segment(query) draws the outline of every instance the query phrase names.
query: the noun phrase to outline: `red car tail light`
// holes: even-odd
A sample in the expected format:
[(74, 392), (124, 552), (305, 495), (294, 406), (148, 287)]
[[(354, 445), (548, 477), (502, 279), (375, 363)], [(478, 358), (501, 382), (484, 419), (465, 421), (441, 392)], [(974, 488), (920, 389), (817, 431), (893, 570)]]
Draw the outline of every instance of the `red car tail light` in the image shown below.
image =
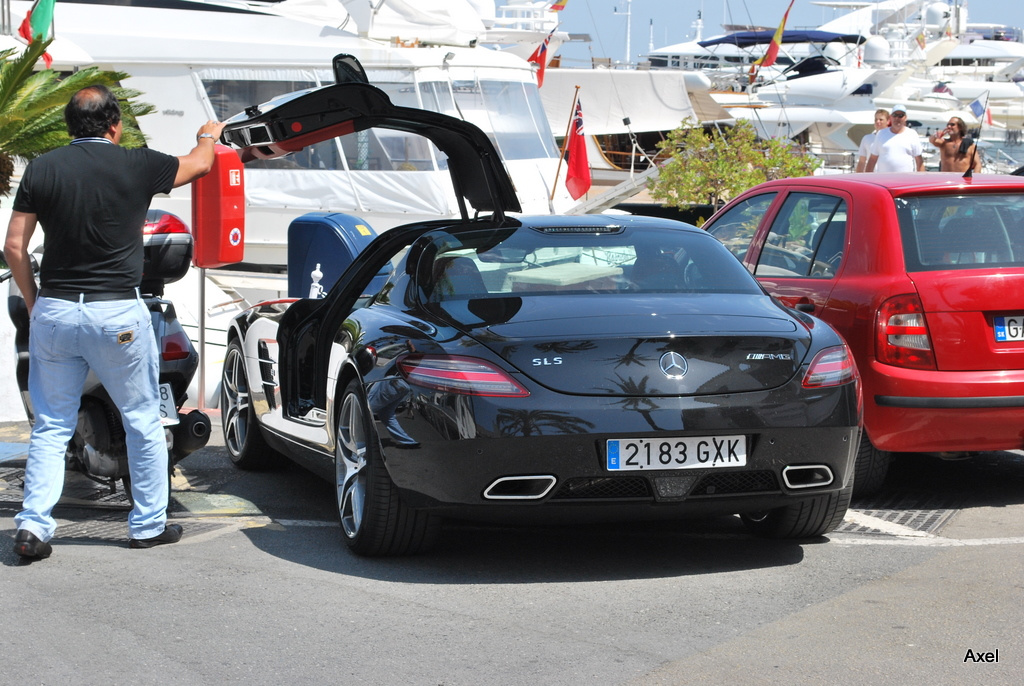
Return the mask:
[(529, 392), (504, 371), (482, 360), (472, 358), (455, 356), (423, 356), (415, 355), (404, 358), (398, 362), (399, 371), (411, 383), (420, 386), (458, 394), (497, 397), (528, 397)]
[(879, 310), (876, 328), (876, 358), (883, 363), (906, 368), (927, 369), (936, 369), (935, 360), (923, 306), (918, 296), (913, 294), (894, 296), (883, 302)]
[(812, 361), (802, 381), (803, 388), (821, 388), (841, 385), (853, 381), (857, 381), (859, 377), (854, 360), (846, 344), (839, 346), (829, 347), (819, 352)]
[(184, 359), (189, 358), (190, 350), (189, 340), (183, 332), (179, 331), (163, 337), (161, 341), (161, 355), (164, 360), (169, 361)]

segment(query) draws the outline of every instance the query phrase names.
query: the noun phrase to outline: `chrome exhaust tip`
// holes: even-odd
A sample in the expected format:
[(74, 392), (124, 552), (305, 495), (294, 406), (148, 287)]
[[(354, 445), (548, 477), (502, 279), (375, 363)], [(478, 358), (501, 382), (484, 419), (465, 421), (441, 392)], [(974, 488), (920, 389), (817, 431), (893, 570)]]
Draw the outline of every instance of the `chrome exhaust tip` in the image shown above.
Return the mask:
[(802, 489), (828, 486), (835, 480), (832, 471), (827, 465), (800, 465), (798, 466), (788, 466), (784, 468), (782, 474), (785, 485), (791, 489)]
[(496, 480), (485, 489), (483, 497), (489, 500), (537, 500), (547, 495), (554, 486), (557, 480), (555, 476), (549, 475), (531, 475), (529, 476), (519, 476), (503, 477)]

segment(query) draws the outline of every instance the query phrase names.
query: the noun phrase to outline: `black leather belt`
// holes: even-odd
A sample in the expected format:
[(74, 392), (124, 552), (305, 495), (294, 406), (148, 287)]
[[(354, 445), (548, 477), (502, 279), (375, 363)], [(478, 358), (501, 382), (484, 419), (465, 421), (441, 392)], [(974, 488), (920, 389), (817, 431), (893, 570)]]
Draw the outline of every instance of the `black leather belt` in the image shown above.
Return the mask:
[(125, 291), (95, 292), (85, 292), (87, 293), (65, 291), (47, 288), (41, 288), (38, 294), (41, 297), (53, 298), (67, 301), (76, 302), (82, 301), (87, 303), (92, 302), (124, 300), (133, 300), (137, 298), (139, 293), (134, 289)]

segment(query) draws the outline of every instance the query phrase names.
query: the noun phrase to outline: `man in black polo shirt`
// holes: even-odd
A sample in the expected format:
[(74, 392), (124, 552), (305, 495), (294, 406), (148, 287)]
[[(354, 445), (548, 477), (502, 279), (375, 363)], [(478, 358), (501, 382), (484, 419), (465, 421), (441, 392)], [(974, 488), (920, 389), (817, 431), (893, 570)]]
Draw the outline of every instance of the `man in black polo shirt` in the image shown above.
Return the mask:
[[(16, 517), (15, 552), (26, 559), (49, 557), (56, 524), (50, 512), (59, 499), (64, 480), (64, 454), (76, 426), (81, 390), (91, 368), (121, 410), (126, 431), (134, 506), (129, 516), (130, 548), (146, 548), (181, 539), (181, 526), (166, 524), (168, 461), (164, 432), (159, 419), (158, 352), (149, 313), (139, 296), (143, 262), (142, 225), (152, 197), (188, 183), (210, 171), (223, 124), (209, 121), (198, 130), (196, 147), (186, 155), (178, 158), (148, 149), (126, 149), (118, 146), (122, 133), (121, 109), (111, 90), (98, 84), (76, 92), (64, 111), (72, 144), (38, 157), (27, 166), (16, 196), (3, 251), (31, 315), (29, 390), (35, 416), (26, 468), (23, 509)], [(38, 293), (30, 264), (28, 246), (38, 222), (45, 235)]]

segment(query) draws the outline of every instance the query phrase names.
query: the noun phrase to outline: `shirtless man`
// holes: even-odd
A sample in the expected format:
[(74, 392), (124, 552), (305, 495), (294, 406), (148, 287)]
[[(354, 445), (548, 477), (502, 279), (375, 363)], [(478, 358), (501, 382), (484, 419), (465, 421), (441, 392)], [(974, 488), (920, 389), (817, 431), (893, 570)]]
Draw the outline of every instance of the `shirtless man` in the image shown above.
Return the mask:
[(958, 117), (951, 117), (945, 129), (935, 132), (929, 139), (932, 144), (940, 150), (940, 171), (965, 173), (972, 164), (975, 172), (981, 172), (981, 160), (976, 150), (976, 144), (966, 135), (967, 127), (964, 121)]

